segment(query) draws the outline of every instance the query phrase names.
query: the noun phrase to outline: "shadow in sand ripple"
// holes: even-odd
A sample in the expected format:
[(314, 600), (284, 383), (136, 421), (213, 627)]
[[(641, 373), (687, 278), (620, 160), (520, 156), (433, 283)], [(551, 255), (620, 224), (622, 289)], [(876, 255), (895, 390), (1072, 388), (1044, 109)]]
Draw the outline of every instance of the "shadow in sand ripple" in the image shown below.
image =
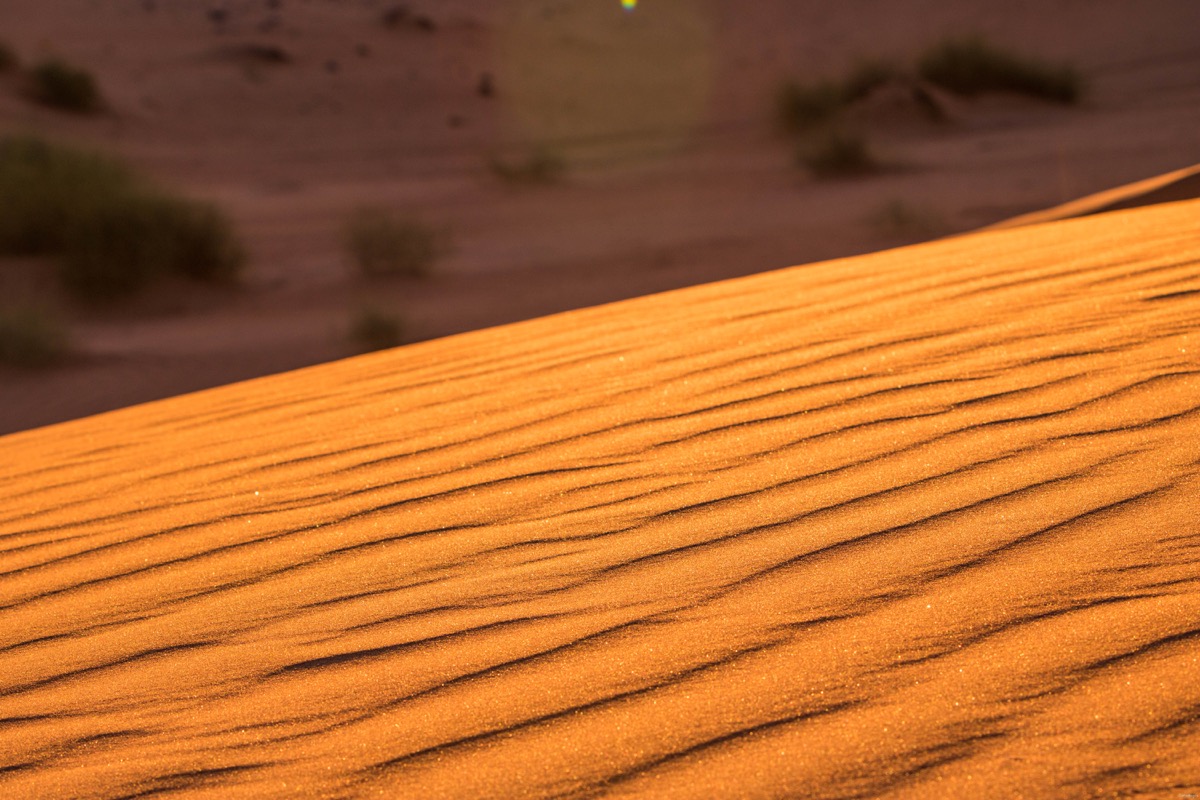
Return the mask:
[(694, 288), (436, 341), (0, 438), (0, 796), (113, 798), (163, 795), (504, 797), (591, 796), (1052, 796), (1187, 793), (1200, 769), (1200, 526), (1200, 291), (1196, 287), (1198, 203), (1189, 202), (977, 235)]

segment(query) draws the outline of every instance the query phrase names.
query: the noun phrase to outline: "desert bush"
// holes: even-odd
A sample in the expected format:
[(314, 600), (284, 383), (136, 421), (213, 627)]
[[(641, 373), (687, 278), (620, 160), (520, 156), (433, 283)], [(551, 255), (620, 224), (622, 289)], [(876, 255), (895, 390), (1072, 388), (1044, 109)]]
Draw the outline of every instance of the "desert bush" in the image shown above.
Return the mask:
[(900, 70), (889, 62), (880, 60), (866, 60), (858, 63), (843, 80), (803, 84), (793, 81), (787, 81), (782, 84), (777, 97), (777, 119), (783, 129), (792, 132), (801, 132), (826, 123), (835, 118), (847, 105), (862, 99), (879, 86), (898, 77)]
[(253, 63), (267, 65), (282, 65), (291, 63), (293, 59), (290, 53), (282, 47), (274, 44), (252, 43), (242, 43), (227, 46), (220, 49), (220, 53), (228, 58)]
[(172, 258), (165, 264), (169, 270), (188, 278), (213, 283), (232, 283), (238, 277), (246, 260), (245, 250), (236, 235), (231, 222), (215, 204), (160, 196), (156, 199), (160, 209), (160, 220), (173, 242)]
[(1062, 103), (1076, 103), (1082, 95), (1082, 80), (1077, 72), (1069, 66), (1048, 64), (1001, 50), (979, 36), (962, 38), (950, 38), (933, 45), (918, 60), (918, 72), (922, 78), (955, 93), (968, 96), (997, 91), (1011, 91)]
[(244, 253), (225, 217), (213, 206), (176, 197), (148, 184), (121, 162), (105, 156), (32, 137), (0, 138), (0, 145), (0, 253), (59, 255), (60, 275), (67, 289), (82, 300), (107, 300), (136, 291), (158, 275), (169, 274), (210, 281), (232, 280), (244, 262)]
[(803, 143), (798, 157), (801, 164), (806, 167), (817, 177), (822, 179), (865, 175), (877, 171), (880, 166), (871, 152), (864, 138), (860, 135), (836, 130), (831, 130), (810, 142)]
[(869, 222), (881, 232), (890, 236), (923, 236), (935, 233), (941, 226), (937, 215), (927, 209), (912, 204), (902, 199), (893, 199), (883, 203), (869, 218)]
[(59, 317), (48, 310), (34, 307), (0, 309), (0, 363), (27, 368), (49, 366), (66, 358), (70, 348), (69, 339), (65, 326)]
[(105, 301), (132, 294), (166, 272), (166, 263), (172, 256), (174, 249), (169, 235), (161, 230), (162, 209), (153, 201), (138, 194), (114, 197), (111, 203), (100, 206), (87, 216), (73, 219), (66, 234), (61, 259), (60, 274), (65, 287), (76, 297), (92, 300)]
[(389, 276), (426, 277), (438, 255), (438, 237), (435, 231), (418, 221), (398, 218), (386, 210), (375, 208), (361, 208), (353, 214), (347, 224), (345, 232), (346, 245), (361, 272), (368, 277)]
[(109, 300), (134, 293), (162, 275), (175, 275), (211, 282), (228, 281), (235, 277), (243, 260), (243, 253), (224, 218), (211, 206), (151, 193), (135, 193), (116, 197), (88, 216), (72, 221), (68, 228), (63, 250), (60, 274), (67, 289), (77, 297), (92, 300)]
[(12, 254), (41, 254), (62, 251), (70, 222), (92, 215), (112, 198), (136, 192), (137, 180), (133, 172), (117, 160), (92, 152), (56, 144), (33, 136), (0, 137), (0, 203), (5, 211), (0, 216), (0, 251)]
[(902, 76), (901, 70), (889, 61), (873, 59), (860, 61), (850, 72), (840, 84), (840, 91), (844, 102), (853, 102), (864, 98), (877, 88)]
[(14, 69), (20, 64), (15, 53), (8, 44), (0, 40), (0, 72), (6, 72)]
[(495, 155), (491, 156), (488, 161), (489, 170), (505, 183), (516, 185), (546, 185), (558, 182), (563, 176), (566, 170), (565, 161), (556, 153), (547, 147), (538, 147), (529, 152), (525, 157), (517, 159), (508, 159)]
[(88, 113), (96, 111), (101, 107), (101, 98), (95, 82), (90, 73), (58, 59), (52, 59), (40, 63), (31, 69), (30, 76), (33, 98), (45, 105), (58, 109), (78, 113)]
[(364, 352), (386, 349), (398, 346), (404, 343), (404, 322), (398, 315), (371, 308), (365, 308), (358, 311), (352, 321), (349, 333), (350, 340)]
[(380, 19), (384, 27), (391, 28), (409, 27), (426, 32), (433, 32), (437, 29), (437, 25), (433, 19), (427, 15), (414, 12), (405, 5), (401, 4), (390, 7), (384, 11)]
[(785, 130), (795, 132), (802, 131), (819, 125), (833, 118), (841, 109), (844, 103), (844, 98), (841, 87), (835, 83), (827, 81), (808, 85), (787, 80), (780, 88), (777, 100), (777, 116), (780, 126)]

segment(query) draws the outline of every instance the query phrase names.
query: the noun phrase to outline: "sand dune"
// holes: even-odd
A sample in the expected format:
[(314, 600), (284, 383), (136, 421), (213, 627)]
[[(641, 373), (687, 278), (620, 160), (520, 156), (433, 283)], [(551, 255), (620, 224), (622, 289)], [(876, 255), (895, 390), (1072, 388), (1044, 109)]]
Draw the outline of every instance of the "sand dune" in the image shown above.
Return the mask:
[(1082, 216), (1141, 207), (1149, 205), (1195, 199), (1200, 197), (1200, 164), (1096, 193), (1047, 209), (1026, 214), (988, 226), (986, 230), (996, 230), (1050, 222)]
[(1200, 792), (1200, 276), (1199, 201), (967, 237), (718, 283), (416, 345), (0, 438), (0, 797), (305, 796), (1005, 797), (1186, 796)]

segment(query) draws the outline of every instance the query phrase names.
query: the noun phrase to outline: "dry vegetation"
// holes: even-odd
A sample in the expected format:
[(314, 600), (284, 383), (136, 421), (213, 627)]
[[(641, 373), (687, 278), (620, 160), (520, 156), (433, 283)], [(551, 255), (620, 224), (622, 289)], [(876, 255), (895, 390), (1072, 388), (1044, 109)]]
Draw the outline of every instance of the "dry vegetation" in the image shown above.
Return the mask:
[(863, 60), (842, 79), (805, 83), (787, 79), (778, 90), (775, 111), (777, 123), (787, 133), (801, 137), (799, 163), (821, 178), (868, 174), (879, 167), (861, 133), (846, 133), (842, 117), (853, 106), (881, 86), (895, 81), (908, 87), (917, 106), (928, 119), (942, 121), (945, 115), (926, 87), (933, 86), (967, 97), (992, 92), (1010, 92), (1061, 103), (1077, 103), (1083, 93), (1083, 82), (1078, 72), (1069, 66), (1047, 64), (1032, 58), (1013, 54), (977, 36), (945, 39), (925, 49), (911, 70), (885, 60)]
[(7, 43), (0, 41), (0, 73), (11, 71), (19, 65), (18, 57)]
[(852, 132), (829, 130), (815, 138), (801, 144), (798, 159), (816, 178), (824, 179), (863, 176), (879, 171), (882, 167), (863, 136)]
[(776, 114), (779, 124), (785, 131), (799, 133), (832, 121), (851, 104), (865, 98), (876, 88), (903, 75), (901, 70), (889, 62), (880, 60), (862, 61), (841, 81), (824, 81), (808, 84), (790, 80), (783, 82), (778, 94)]
[(388, 210), (375, 207), (364, 207), (353, 213), (346, 224), (345, 233), (346, 246), (360, 272), (366, 277), (400, 277), (421, 278), (429, 275), (440, 251), (437, 232), (420, 221), (398, 217)]
[(153, 185), (123, 163), (105, 155), (28, 136), (13, 136), (0, 140), (0, 195), (6, 212), (0, 216), (0, 253), (53, 256), (58, 260), (62, 284), (77, 300), (106, 301), (135, 293), (159, 277), (173, 275), (210, 282), (230, 282), (237, 276), (246, 256), (224, 214), (210, 204), (177, 197)]
[(993, 92), (1010, 92), (1061, 103), (1075, 103), (1082, 97), (1084, 86), (1082, 77), (1073, 67), (1046, 63), (1030, 57), (1014, 54), (978, 36), (942, 39), (923, 51), (912, 70), (879, 59), (862, 61), (841, 80), (827, 80), (811, 83), (788, 80), (781, 85), (777, 98), (776, 116), (781, 127), (790, 132), (802, 132), (835, 119), (852, 104), (865, 98), (878, 87), (892, 81), (927, 82), (964, 97)]
[(511, 185), (527, 185), (531, 186), (548, 185), (560, 182), (566, 171), (566, 165), (564, 159), (552, 149), (547, 147), (538, 147), (521, 157), (515, 158), (492, 155), (488, 160), (488, 166), (491, 172), (504, 183)]
[(104, 104), (95, 80), (88, 71), (74, 66), (60, 59), (48, 59), (34, 66), (29, 73), (30, 92), (33, 99), (46, 106), (68, 112), (85, 114), (99, 111)]
[(868, 222), (882, 234), (894, 237), (922, 237), (936, 234), (944, 225), (935, 212), (922, 206), (914, 204), (902, 199), (895, 198), (881, 204), (868, 218)]
[(1013, 92), (1036, 98), (1067, 104), (1077, 103), (1083, 95), (1083, 80), (1072, 66), (1051, 64), (1006, 51), (977, 36), (950, 38), (931, 46), (918, 60), (917, 71), (921, 78), (957, 94), (971, 96), (989, 92)]
[(69, 337), (64, 323), (57, 314), (45, 308), (29, 306), (0, 309), (0, 364), (25, 368), (45, 367), (61, 362), (70, 351)]
[(388, 312), (375, 308), (368, 307), (359, 310), (354, 314), (349, 331), (349, 339), (362, 353), (396, 347), (405, 343), (405, 326), (402, 318), (397, 314)]

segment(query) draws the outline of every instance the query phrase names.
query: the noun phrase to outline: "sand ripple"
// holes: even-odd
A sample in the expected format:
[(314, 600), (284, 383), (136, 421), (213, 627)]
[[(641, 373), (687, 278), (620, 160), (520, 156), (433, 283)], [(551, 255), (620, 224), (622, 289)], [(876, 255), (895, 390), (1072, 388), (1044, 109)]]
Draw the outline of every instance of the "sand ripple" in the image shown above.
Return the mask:
[(1132, 793), (1181, 798), (1200, 791), (1200, 202), (1190, 202), (976, 236), (727, 282), (455, 337), (0, 438), (0, 797), (130, 797), (207, 793), (226, 797), (515, 797), (652, 795), (658, 797), (1083, 797)]

